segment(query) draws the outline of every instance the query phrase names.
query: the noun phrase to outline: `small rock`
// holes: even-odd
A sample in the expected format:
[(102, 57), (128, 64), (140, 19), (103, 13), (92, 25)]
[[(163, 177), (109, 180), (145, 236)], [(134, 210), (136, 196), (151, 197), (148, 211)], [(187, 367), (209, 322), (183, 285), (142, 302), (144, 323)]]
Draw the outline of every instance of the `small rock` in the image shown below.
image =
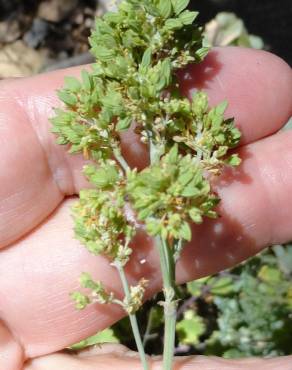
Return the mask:
[(41, 67), (43, 64), (43, 57), (41, 54), (30, 48), (22, 41), (17, 41), (13, 43), (8, 45), (0, 49), (0, 79), (14, 77), (23, 77), (32, 75), (40, 71)]
[(22, 32), (22, 30), (19, 21), (15, 19), (11, 19), (13, 20), (3, 21), (5, 22), (0, 22), (0, 43), (10, 43), (16, 40), (21, 36)]
[(30, 30), (26, 32), (23, 38), (23, 39), (29, 47), (34, 48), (38, 47), (44, 40), (47, 35), (48, 35), (49, 29), (49, 24), (44, 20), (38, 18), (34, 19), (34, 20)]
[(67, 18), (77, 5), (78, 4), (78, 0), (46, 0), (39, 5), (38, 12), (38, 17), (46, 20), (52, 22), (59, 22)]

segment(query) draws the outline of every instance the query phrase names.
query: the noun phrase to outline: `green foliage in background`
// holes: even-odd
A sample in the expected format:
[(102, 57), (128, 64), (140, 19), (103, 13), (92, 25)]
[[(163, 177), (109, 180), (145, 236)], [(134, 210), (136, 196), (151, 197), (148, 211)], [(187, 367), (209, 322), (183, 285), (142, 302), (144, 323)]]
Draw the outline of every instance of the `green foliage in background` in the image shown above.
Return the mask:
[[(191, 282), (180, 288), (181, 298), (176, 329), (177, 338), (176, 345), (176, 354), (183, 354), (194, 353), (198, 354), (222, 356), (226, 358), (235, 358), (255, 356), (268, 357), (292, 354), (292, 244), (283, 246), (275, 246), (233, 269), (222, 272), (216, 275), (204, 278)], [(153, 354), (159, 353), (163, 345), (163, 309), (155, 304), (162, 297), (158, 295), (155, 299), (147, 304), (141, 311), (138, 319), (144, 323), (143, 334), (146, 351)], [(114, 325), (112, 329), (108, 329), (70, 348), (77, 350), (96, 344), (119, 342), (130, 347), (134, 346), (131, 330), (125, 318)]]
[[(221, 273), (212, 277), (203, 279), (187, 284), (188, 292), (195, 295), (206, 306), (214, 305), (217, 315), (217, 324), (212, 333), (203, 339), (204, 354), (220, 355), (229, 358), (256, 356), (275, 356), (292, 354), (292, 285), (291, 281), (292, 275), (292, 245), (278, 246), (253, 258), (246, 263), (230, 271)], [(189, 337), (187, 331), (191, 331), (191, 326), (185, 325), (185, 337)], [(208, 324), (209, 317), (205, 317), (205, 334)], [(193, 309), (198, 314), (197, 305), (193, 304)], [(188, 344), (184, 339), (181, 344)]]
[(262, 49), (264, 46), (263, 40), (259, 37), (254, 35), (249, 34), (242, 19), (238, 18), (234, 13), (226, 12), (219, 12), (216, 17), (206, 24), (205, 29), (205, 39), (207, 43), (213, 46), (225, 46), (229, 45), (236, 46), (249, 47), (258, 49)]

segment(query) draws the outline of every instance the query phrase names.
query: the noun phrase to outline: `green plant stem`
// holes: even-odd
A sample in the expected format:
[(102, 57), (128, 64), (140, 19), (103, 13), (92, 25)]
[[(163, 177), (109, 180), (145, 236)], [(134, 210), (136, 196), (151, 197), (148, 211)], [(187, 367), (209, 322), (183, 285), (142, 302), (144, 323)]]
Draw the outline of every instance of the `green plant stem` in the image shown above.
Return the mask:
[[(132, 329), (136, 344), (137, 348), (143, 367), (144, 370), (149, 370), (149, 368), (141, 336), (138, 325), (137, 318), (135, 314), (129, 314), (129, 317)], [(125, 295), (128, 300), (130, 299), (130, 291), (128, 282), (125, 273), (123, 266), (119, 263), (115, 263), (114, 265), (117, 269), (119, 273), (123, 288)]]
[[(163, 303), (165, 324), (164, 329), (164, 338), (163, 361), (163, 370), (173, 370), (173, 362), (175, 342), (176, 322), (177, 313), (176, 315), (177, 304), (175, 297), (175, 262), (174, 249), (169, 246), (165, 239), (158, 237), (156, 240), (156, 244), (159, 252), (161, 269), (163, 284), (163, 289), (165, 300)], [(148, 131), (148, 135), (150, 146), (150, 161), (152, 165), (158, 161), (161, 155), (161, 153), (153, 142), (151, 135)]]
[(154, 316), (154, 308), (152, 307), (151, 306), (149, 316), (148, 318), (147, 325), (143, 339), (143, 342), (144, 350), (150, 338), (152, 337), (151, 332), (153, 324)]
[(175, 299), (175, 262), (173, 254), (171, 248), (163, 238), (157, 238), (157, 245), (160, 257), (160, 261), (162, 274), (163, 284), (163, 289), (165, 298), (165, 302), (163, 302), (165, 322), (164, 335), (163, 367), (163, 370), (171, 370), (173, 367), (173, 363), (175, 340), (176, 318), (176, 313), (177, 303)]
[[(141, 361), (144, 370), (150, 370), (148, 365), (146, 356), (138, 324), (136, 314), (129, 314), (129, 317), (133, 333), (137, 348)], [(125, 273), (123, 266), (118, 262), (113, 265), (117, 268), (119, 273), (123, 288), (126, 298), (130, 301), (130, 291), (128, 282)], [(130, 168), (129, 166), (121, 154), (120, 149), (115, 149), (113, 152), (116, 159), (126, 174)]]
[(120, 150), (118, 149), (114, 149), (113, 151), (115, 158), (124, 171), (126, 173), (130, 168), (128, 164), (121, 154)]

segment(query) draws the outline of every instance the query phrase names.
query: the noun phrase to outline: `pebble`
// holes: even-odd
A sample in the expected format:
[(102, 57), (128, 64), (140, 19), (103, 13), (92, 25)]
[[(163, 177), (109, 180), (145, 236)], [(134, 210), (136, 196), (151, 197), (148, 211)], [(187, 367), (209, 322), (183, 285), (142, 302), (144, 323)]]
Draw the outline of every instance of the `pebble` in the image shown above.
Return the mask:
[(23, 38), (27, 45), (31, 47), (32, 48), (36, 48), (42, 43), (49, 32), (49, 23), (44, 20), (39, 18), (35, 18), (33, 22), (31, 27), (29, 31), (25, 33), (24, 38)]
[(41, 2), (38, 9), (38, 17), (48, 21), (57, 23), (62, 21), (68, 17), (78, 4), (78, 0), (46, 0), (48, 1)]

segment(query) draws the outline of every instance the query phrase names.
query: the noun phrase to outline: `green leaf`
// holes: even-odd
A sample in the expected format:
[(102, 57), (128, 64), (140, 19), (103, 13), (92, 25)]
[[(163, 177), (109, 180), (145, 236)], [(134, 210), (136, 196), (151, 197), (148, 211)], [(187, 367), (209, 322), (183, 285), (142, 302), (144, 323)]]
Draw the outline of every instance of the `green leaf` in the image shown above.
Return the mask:
[(78, 100), (76, 96), (70, 93), (63, 90), (57, 92), (58, 96), (59, 97), (61, 101), (70, 106), (75, 106), (77, 104)]
[(234, 283), (232, 278), (228, 276), (222, 276), (224, 277), (217, 278), (215, 277), (210, 279), (208, 283), (211, 289), (210, 290), (212, 294), (220, 296), (224, 296), (234, 292), (234, 287), (235, 289)]
[(124, 107), (122, 95), (118, 92), (113, 90), (108, 89), (107, 93), (101, 100), (102, 104), (104, 105), (104, 109), (108, 109), (109, 113), (113, 113), (115, 115), (119, 115), (124, 111), (125, 107)]
[(152, 52), (151, 48), (147, 48), (143, 55), (143, 56), (140, 66), (143, 68), (148, 69), (146, 68), (150, 67), (151, 63)]
[(271, 267), (266, 265), (263, 265), (258, 273), (258, 277), (263, 281), (267, 283), (274, 284), (280, 283), (282, 275), (280, 270), (276, 268)]
[(101, 46), (96, 46), (98, 47), (94, 48), (94, 54), (97, 58), (98, 59), (103, 62), (107, 62), (112, 61), (112, 60), (115, 56), (115, 51), (111, 49)]
[(98, 168), (93, 165), (89, 165), (84, 167), (84, 173), (88, 178), (92, 184), (93, 184), (99, 188), (103, 189), (114, 185), (118, 179), (119, 175), (117, 169), (115, 165), (106, 165), (102, 167)]
[(188, 10), (187, 10), (180, 14), (179, 18), (185, 26), (186, 25), (191, 25), (197, 17), (199, 13), (197, 12), (192, 12)]
[(120, 13), (114, 12), (107, 12), (106, 14), (105, 12), (104, 18), (109, 24), (111, 23), (116, 24), (121, 23), (123, 21), (123, 17)]
[(190, 345), (194, 346), (200, 342), (200, 337), (205, 333), (206, 329), (203, 319), (199, 316), (192, 310), (187, 310), (184, 315), (184, 319), (177, 323), (176, 328), (180, 344)]
[(178, 159), (178, 145), (174, 145), (171, 149), (167, 155), (167, 161), (171, 164), (176, 164)]
[(163, 18), (165, 18), (165, 19), (170, 17), (172, 13), (172, 4), (171, 0), (159, 0), (158, 7), (160, 13)]
[(65, 86), (64, 84), (65, 89), (67, 89), (73, 92), (77, 92), (81, 89), (81, 85), (80, 81), (78, 81), (75, 77), (65, 76), (64, 80), (65, 82)]
[(57, 144), (61, 145), (65, 145), (69, 143), (68, 139), (64, 137), (61, 137), (61, 136), (57, 138)]
[(195, 53), (196, 60), (199, 62), (204, 60), (204, 59), (207, 55), (209, 53), (210, 49), (209, 47), (203, 47), (199, 49), (195, 52)]
[(220, 115), (220, 116), (224, 115), (225, 112), (227, 108), (228, 104), (229, 103), (225, 100), (223, 101), (215, 107), (215, 113), (216, 115)]
[(192, 179), (193, 181), (194, 174), (192, 170), (191, 172), (191, 168), (189, 171), (186, 171), (181, 174), (178, 178), (179, 183), (184, 186), (186, 186)]
[(190, 2), (190, 0), (172, 0), (172, 4), (174, 9), (175, 14), (177, 15), (181, 13), (184, 9), (186, 9)]
[(146, 229), (150, 235), (155, 236), (159, 234), (160, 234), (162, 228), (161, 223), (160, 224), (157, 220), (149, 219), (146, 222)]
[(292, 274), (292, 245), (287, 245), (286, 247), (280, 246), (282, 245), (278, 245), (272, 248), (277, 258), (277, 264), (278, 264), (281, 271), (288, 276)]
[(83, 83), (85, 88), (90, 91), (92, 89), (93, 85), (92, 77), (90, 75), (86, 70), (82, 70), (81, 73)]
[(193, 96), (192, 101), (192, 107), (193, 111), (196, 116), (200, 117), (205, 114), (208, 110), (208, 96), (205, 92), (201, 91), (197, 91)]
[(171, 74), (172, 71), (171, 66), (171, 60), (168, 58), (166, 58), (162, 63), (161, 67), (161, 71), (164, 81), (164, 86), (162, 87), (168, 86), (171, 82), (172, 75)]
[(227, 164), (231, 166), (234, 166), (235, 167), (240, 165), (241, 164), (241, 160), (238, 155), (239, 154), (234, 154), (230, 156), (225, 162)]
[(190, 208), (189, 215), (192, 220), (193, 221), (197, 224), (201, 224), (203, 222), (203, 218), (202, 217), (201, 212), (200, 210), (196, 208), (192, 208), (191, 210)]
[(165, 29), (171, 31), (181, 29), (183, 26), (183, 24), (181, 20), (174, 18), (169, 18), (165, 23)]
[(187, 241), (191, 241), (192, 235), (192, 233), (191, 228), (188, 222), (183, 222), (180, 228), (179, 233), (180, 238), (181, 238)]
[(132, 118), (130, 117), (125, 117), (127, 118), (120, 119), (117, 124), (116, 126), (116, 130), (119, 131), (125, 131), (129, 129), (131, 125), (132, 121)]
[(87, 347), (105, 343), (119, 343), (119, 340), (115, 335), (113, 330), (109, 328), (106, 329), (94, 335), (71, 346), (70, 349), (75, 351), (79, 351)]
[(204, 287), (210, 278), (208, 275), (207, 277), (201, 278), (187, 283), (187, 289), (190, 294), (195, 297), (197, 297), (201, 296), (203, 287)]
[(87, 306), (90, 302), (89, 298), (85, 295), (79, 292), (74, 292), (70, 294), (71, 299), (76, 302), (76, 307), (78, 310), (82, 310), (87, 307)]
[(181, 195), (181, 196), (186, 197), (194, 197), (199, 195), (200, 193), (199, 189), (194, 185), (191, 183), (182, 190)]

